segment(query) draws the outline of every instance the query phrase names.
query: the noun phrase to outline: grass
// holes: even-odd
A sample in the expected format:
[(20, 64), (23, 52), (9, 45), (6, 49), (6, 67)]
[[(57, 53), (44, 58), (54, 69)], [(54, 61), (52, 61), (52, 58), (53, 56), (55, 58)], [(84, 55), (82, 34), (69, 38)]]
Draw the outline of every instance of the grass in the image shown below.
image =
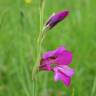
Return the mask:
[[(65, 94), (68, 96), (94, 96), (96, 93), (96, 60), (96, 43), (95, 45), (96, 39), (96, 26), (95, 28), (96, 22), (96, 13), (95, 9), (96, 9), (95, 5), (96, 1), (94, 0), (57, 0), (59, 1), (53, 0), (46, 0), (45, 13), (44, 17), (44, 21), (54, 12), (56, 12), (60, 10), (69, 9), (70, 13), (69, 17), (64, 20), (65, 21), (61, 23), (53, 29), (49, 31), (48, 35), (43, 45), (45, 51), (49, 50), (54, 49), (61, 45), (64, 45), (67, 49), (72, 50), (73, 54), (73, 62), (71, 66), (75, 68), (75, 75), (72, 80), (72, 84), (70, 88), (66, 88), (62, 83), (62, 82), (55, 83), (53, 79), (53, 75), (52, 73), (45, 73), (41, 72), (38, 88), (36, 86), (36, 90), (40, 90), (37, 96), (47, 96), (46, 93), (50, 96), (57, 96), (56, 94), (58, 94), (58, 96), (61, 96), (60, 93)], [(33, 85), (31, 76), (32, 72), (32, 68), (36, 59), (34, 55), (36, 47), (36, 39), (39, 33), (39, 0), (33, 0), (31, 4), (27, 4), (22, 0), (0, 0), (0, 96), (32, 96), (33, 90)]]

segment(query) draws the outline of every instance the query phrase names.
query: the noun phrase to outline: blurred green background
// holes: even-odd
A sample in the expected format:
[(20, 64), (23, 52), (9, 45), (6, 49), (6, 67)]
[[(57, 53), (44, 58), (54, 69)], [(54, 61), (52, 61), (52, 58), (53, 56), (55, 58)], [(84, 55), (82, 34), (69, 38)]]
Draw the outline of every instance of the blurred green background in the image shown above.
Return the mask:
[[(73, 54), (73, 61), (71, 65), (75, 70), (75, 74), (73, 78), (72, 79), (72, 83), (70, 87), (71, 88), (67, 88), (62, 84), (64, 83), (60, 82), (55, 83), (53, 79), (53, 73), (43, 73), (48, 76), (46, 80), (46, 76), (40, 76), (41, 80), (39, 85), (37, 86), (43, 90), (42, 92), (48, 93), (45, 95), (41, 95), (41, 93), (38, 93), (38, 96), (95, 96), (96, 94), (96, 0), (46, 0), (46, 3), (44, 17), (44, 22), (53, 12), (57, 12), (62, 10), (67, 9), (70, 11), (70, 15), (62, 22), (56, 26), (56, 27), (49, 31), (45, 41), (44, 40), (43, 46), (45, 51), (50, 50), (56, 49), (58, 46), (63, 45), (69, 50), (72, 50)], [(33, 55), (35, 51), (36, 45), (35, 47), (37, 37), (39, 33), (39, 8), (40, 0), (32, 0), (32, 2), (27, 3), (23, 0), (0, 0), (0, 96), (32, 96), (32, 77), (31, 79), (32, 68), (34, 64), (35, 56)], [(45, 77), (45, 82), (44, 80)]]

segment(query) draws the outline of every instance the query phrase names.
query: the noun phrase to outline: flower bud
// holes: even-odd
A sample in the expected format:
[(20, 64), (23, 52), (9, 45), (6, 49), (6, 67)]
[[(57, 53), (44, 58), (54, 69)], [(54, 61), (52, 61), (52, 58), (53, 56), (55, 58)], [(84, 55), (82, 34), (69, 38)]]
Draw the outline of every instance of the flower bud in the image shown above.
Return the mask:
[(65, 19), (66, 15), (67, 17), (69, 12), (66, 10), (67, 11), (63, 11), (56, 13), (49, 17), (48, 21), (46, 22), (44, 28), (47, 29), (45, 28), (51, 29), (52, 28), (57, 24), (64, 19)]

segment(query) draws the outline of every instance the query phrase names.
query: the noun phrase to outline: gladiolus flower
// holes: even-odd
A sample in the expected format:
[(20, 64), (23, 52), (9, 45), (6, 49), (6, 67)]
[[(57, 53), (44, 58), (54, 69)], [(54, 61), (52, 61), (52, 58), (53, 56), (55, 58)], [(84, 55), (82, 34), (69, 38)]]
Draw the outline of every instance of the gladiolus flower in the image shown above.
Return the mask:
[(55, 13), (51, 16), (50, 16), (48, 20), (45, 24), (45, 28), (47, 28), (51, 29), (52, 28), (61, 21), (67, 16), (68, 16), (68, 12), (69, 13), (66, 9), (66, 11), (62, 11), (62, 12)]
[(39, 69), (42, 70), (49, 71), (53, 71), (55, 75), (54, 76), (54, 80), (56, 81), (60, 80), (64, 82), (63, 83), (67, 86), (71, 85), (70, 84), (71, 78), (74, 74), (74, 69), (73, 69), (67, 66), (72, 62), (72, 53), (71, 52), (66, 50), (63, 46), (62, 46), (57, 49), (52, 51), (46, 52), (48, 53), (43, 54), (40, 62), (40, 66)]

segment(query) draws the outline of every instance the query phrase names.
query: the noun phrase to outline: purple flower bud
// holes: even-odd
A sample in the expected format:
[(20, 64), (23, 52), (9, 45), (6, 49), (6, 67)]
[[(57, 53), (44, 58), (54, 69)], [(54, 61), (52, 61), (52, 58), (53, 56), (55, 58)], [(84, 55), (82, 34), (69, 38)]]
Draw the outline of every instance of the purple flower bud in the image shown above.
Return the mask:
[(54, 14), (50, 17), (49, 18), (45, 25), (45, 29), (46, 27), (50, 29), (52, 28), (61, 21), (67, 16), (68, 16), (69, 12), (70, 11), (64, 10), (66, 11), (59, 12)]

